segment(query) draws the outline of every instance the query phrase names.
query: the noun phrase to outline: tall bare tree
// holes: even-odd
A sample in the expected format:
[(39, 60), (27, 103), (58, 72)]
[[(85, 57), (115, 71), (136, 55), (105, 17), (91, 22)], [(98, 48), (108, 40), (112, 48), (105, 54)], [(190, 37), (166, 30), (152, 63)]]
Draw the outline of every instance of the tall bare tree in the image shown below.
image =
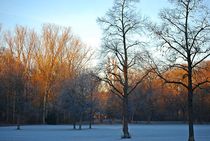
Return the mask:
[[(207, 9), (203, 4), (203, 0), (169, 0), (170, 4), (174, 4), (174, 8), (170, 9), (165, 9), (160, 12), (160, 17), (162, 21), (162, 25), (160, 26), (156, 25), (150, 26), (150, 28), (156, 36), (160, 39), (161, 43), (161, 47), (165, 47), (163, 48), (165, 58), (163, 70), (168, 70), (176, 68), (184, 71), (185, 72), (182, 76), (177, 76), (176, 79), (165, 77), (160, 70), (156, 69), (156, 73), (167, 83), (171, 83), (183, 86), (188, 92), (188, 109), (189, 131), (189, 141), (194, 141), (193, 116), (193, 94), (197, 88), (201, 87), (204, 83), (209, 83), (209, 77), (200, 77), (200, 79), (196, 79), (196, 75), (200, 74), (196, 71), (201, 67), (200, 65), (202, 62), (209, 58), (210, 54), (210, 17), (209, 13)], [(156, 63), (156, 68), (159, 66)]]
[(115, 0), (113, 6), (107, 13), (104, 17), (96, 19), (97, 21), (102, 28), (104, 36), (102, 40), (102, 44), (103, 52), (106, 63), (103, 74), (102, 79), (104, 81), (111, 87), (111, 91), (119, 97), (122, 101), (123, 105), (122, 104), (123, 114), (123, 138), (130, 138), (128, 127), (128, 97), (145, 76), (144, 74), (138, 81), (132, 82), (130, 81), (130, 77), (133, 75), (132, 70), (136, 69), (138, 64), (137, 61), (140, 57), (139, 52), (140, 49), (138, 47), (142, 46), (142, 42), (140, 42), (138, 33), (141, 29), (142, 25), (141, 21), (141, 17), (138, 16), (134, 5), (137, 2), (134, 0)]

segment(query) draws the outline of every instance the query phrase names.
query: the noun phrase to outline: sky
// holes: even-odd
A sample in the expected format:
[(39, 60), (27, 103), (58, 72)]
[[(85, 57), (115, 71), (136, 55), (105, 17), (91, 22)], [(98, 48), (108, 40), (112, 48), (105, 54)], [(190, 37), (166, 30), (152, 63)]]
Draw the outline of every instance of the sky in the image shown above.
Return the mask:
[[(7, 29), (12, 30), (17, 25), (21, 25), (40, 30), (42, 25), (46, 23), (52, 23), (57, 25), (71, 27), (73, 33), (77, 36), (87, 45), (91, 47), (96, 48), (100, 46), (100, 40), (102, 36), (102, 32), (99, 25), (96, 22), (97, 17), (103, 17), (108, 10), (113, 4), (113, 0), (0, 0), (1, 4), (0, 5), (0, 22), (4, 28), (2, 29)], [(158, 19), (159, 10), (168, 6), (167, 0), (141, 0), (137, 5), (137, 9), (143, 16), (147, 16), (154, 20)], [(209, 6), (210, 1), (206, 0)]]

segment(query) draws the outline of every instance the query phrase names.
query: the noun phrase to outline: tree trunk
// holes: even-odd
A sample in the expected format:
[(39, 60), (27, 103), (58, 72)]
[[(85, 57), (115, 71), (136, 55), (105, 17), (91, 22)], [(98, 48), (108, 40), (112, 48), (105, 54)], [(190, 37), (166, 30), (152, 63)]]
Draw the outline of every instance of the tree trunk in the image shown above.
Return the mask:
[(12, 110), (13, 108), (12, 113), (12, 123), (15, 124), (16, 112), (16, 93), (14, 91), (13, 99), (13, 103)]
[(89, 127), (89, 129), (92, 129), (92, 114), (90, 114)]
[(189, 90), (188, 95), (188, 113), (189, 127), (189, 137), (188, 141), (195, 141), (194, 136), (193, 120), (193, 94), (192, 90)]
[(79, 130), (82, 130), (82, 113), (80, 116), (79, 126)]
[(124, 96), (123, 99), (123, 134), (122, 138), (130, 138), (130, 135), (128, 129), (128, 96)]
[[(91, 100), (91, 104), (89, 116), (89, 129), (92, 129), (92, 119), (93, 111), (92, 100)], [(91, 95), (91, 99), (92, 99), (92, 93)]]
[(73, 129), (76, 130), (76, 122), (74, 121), (73, 125)]
[(42, 119), (42, 123), (45, 124), (46, 124), (46, 102), (47, 96), (45, 92), (43, 100), (43, 108)]
[(9, 123), (9, 95), (7, 93), (6, 98), (7, 98), (6, 101), (6, 122)]
[(18, 112), (17, 117), (17, 130), (20, 130), (20, 116)]
[(189, 122), (188, 120), (189, 124), (188, 122), (189, 126), (189, 137), (188, 141), (195, 141), (194, 136), (193, 120), (193, 94), (192, 79), (192, 70), (191, 63), (192, 62), (188, 61), (188, 118)]

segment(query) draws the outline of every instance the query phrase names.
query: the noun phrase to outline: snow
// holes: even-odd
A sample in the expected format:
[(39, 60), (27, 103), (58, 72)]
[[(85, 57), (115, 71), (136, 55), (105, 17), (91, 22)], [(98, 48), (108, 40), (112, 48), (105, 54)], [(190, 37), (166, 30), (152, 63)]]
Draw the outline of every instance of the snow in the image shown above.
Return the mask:
[[(16, 130), (15, 126), (4, 127), (0, 127), (0, 141), (122, 141), (121, 136), (122, 134), (121, 129), (121, 125), (93, 125), (93, 129), (88, 129), (88, 127), (83, 127), (83, 130), (73, 130), (71, 125), (28, 125), (26, 126), (22, 126), (20, 130)], [(188, 133), (188, 126), (184, 124), (166, 124), (168, 125), (162, 124), (156, 124), (152, 125), (144, 124), (139, 124), (137, 125), (130, 125), (129, 128), (132, 138), (130, 139), (126, 139), (126, 141), (187, 141)], [(210, 141), (210, 125), (195, 125), (195, 141)]]

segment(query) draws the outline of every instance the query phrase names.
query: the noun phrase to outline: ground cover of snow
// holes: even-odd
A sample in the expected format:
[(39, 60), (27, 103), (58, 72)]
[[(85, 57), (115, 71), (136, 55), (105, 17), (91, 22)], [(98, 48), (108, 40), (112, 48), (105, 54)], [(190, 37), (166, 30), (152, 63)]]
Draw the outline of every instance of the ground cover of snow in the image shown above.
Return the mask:
[[(21, 126), (21, 130), (16, 130), (16, 126), (0, 127), (0, 141), (187, 141), (188, 133), (188, 126), (184, 124), (151, 124), (153, 125), (147, 124), (138, 124), (136, 125), (129, 125), (129, 129), (132, 137), (131, 139), (121, 139), (122, 132), (121, 129), (121, 125), (93, 125), (93, 129), (90, 129), (86, 126), (83, 127), (83, 130), (73, 130), (71, 125), (29, 125)], [(210, 125), (195, 125), (195, 141), (210, 141)]]

